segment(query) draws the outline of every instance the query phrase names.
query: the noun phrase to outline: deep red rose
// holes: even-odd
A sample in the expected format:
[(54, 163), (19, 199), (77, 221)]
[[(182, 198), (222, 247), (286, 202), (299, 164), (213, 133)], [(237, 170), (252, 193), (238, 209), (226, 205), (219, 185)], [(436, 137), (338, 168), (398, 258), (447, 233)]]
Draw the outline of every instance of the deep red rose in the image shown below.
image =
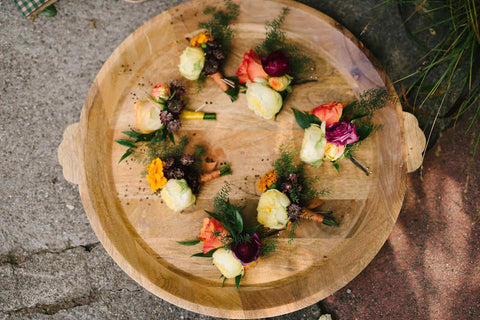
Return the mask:
[(262, 57), (262, 65), (265, 72), (272, 77), (279, 77), (284, 75), (290, 73), (289, 63), (290, 59), (286, 54), (281, 51), (276, 51), (271, 53), (268, 57)]
[(238, 259), (243, 265), (247, 265), (257, 260), (259, 257), (261, 249), (261, 242), (256, 232), (250, 238), (250, 242), (243, 242), (238, 244), (232, 248), (233, 256)]

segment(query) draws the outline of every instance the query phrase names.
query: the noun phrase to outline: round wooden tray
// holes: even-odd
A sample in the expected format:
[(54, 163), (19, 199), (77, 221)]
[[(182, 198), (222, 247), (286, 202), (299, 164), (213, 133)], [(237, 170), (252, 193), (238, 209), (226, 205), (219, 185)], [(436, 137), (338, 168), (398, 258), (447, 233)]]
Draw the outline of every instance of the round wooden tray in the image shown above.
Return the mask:
[(58, 154), (66, 179), (78, 184), (84, 207), (93, 229), (107, 251), (123, 270), (141, 285), (161, 298), (186, 309), (209, 315), (232, 318), (269, 317), (294, 311), (317, 302), (345, 285), (361, 272), (377, 253), (389, 235), (401, 208), (406, 186), (406, 173), (419, 167), (425, 138), (413, 116), (403, 113), (399, 104), (392, 104), (376, 114), (375, 122), (383, 125), (383, 129), (367, 139), (356, 154), (358, 159), (372, 168), (374, 174), (368, 177), (346, 160), (341, 161), (341, 175), (328, 163), (317, 169), (308, 167), (308, 174), (319, 177), (318, 187), (327, 187), (330, 191), (325, 207), (334, 211), (341, 227), (333, 228), (302, 220), (293, 245), (288, 244), (288, 235), (282, 233), (277, 251), (259, 262), (256, 267), (247, 272), (239, 292), (229, 280), (222, 289), (218, 270), (211, 264), (211, 259), (189, 258), (201, 248), (179, 246), (175, 241), (193, 239), (199, 232), (205, 214), (203, 210), (212, 208), (212, 199), (226, 180), (234, 186), (231, 198), (235, 201), (248, 203), (244, 213), (248, 221), (255, 221), (259, 192), (255, 188), (259, 176), (271, 169), (270, 162), (278, 156), (278, 147), (285, 142), (300, 145), (303, 132), (295, 123), (291, 107), (307, 110), (332, 100), (350, 101), (369, 88), (387, 87), (391, 94), (395, 94), (384, 72), (370, 61), (368, 52), (350, 33), (324, 14), (297, 2), (245, 0), (241, 2), (241, 13), (234, 27), (235, 33), (233, 50), (226, 64), (225, 73), (232, 76), (241, 60), (243, 53), (263, 40), (265, 21), (277, 16), (285, 5), (291, 8), (284, 27), (288, 36), (306, 49), (315, 60), (317, 81), (296, 87), (276, 121), (262, 120), (247, 108), (244, 94), (234, 104), (209, 80), (199, 94), (195, 83), (186, 81), (189, 108), (194, 109), (208, 101), (204, 111), (217, 112), (218, 121), (185, 121), (181, 132), (208, 148), (210, 158), (231, 163), (234, 175), (209, 183), (203, 187), (194, 208), (180, 214), (168, 210), (158, 197), (153, 196), (141, 174), (145, 168), (131, 161), (117, 163), (125, 148), (114, 143), (133, 122), (134, 102), (159, 82), (182, 78), (177, 69), (180, 52), (188, 45), (184, 38), (196, 32), (198, 22), (208, 19), (201, 12), (206, 5), (222, 5), (220, 0), (195, 0), (166, 11), (147, 22), (127, 38), (113, 53), (103, 66), (92, 85), (83, 108), (80, 122), (67, 128)]

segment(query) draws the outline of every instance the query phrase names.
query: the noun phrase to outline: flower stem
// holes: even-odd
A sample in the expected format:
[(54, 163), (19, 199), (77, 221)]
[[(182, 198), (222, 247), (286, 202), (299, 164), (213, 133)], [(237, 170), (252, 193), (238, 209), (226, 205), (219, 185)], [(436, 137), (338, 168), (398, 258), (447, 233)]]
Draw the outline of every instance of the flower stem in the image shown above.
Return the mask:
[(230, 164), (228, 164), (224, 166), (219, 169), (220, 173), (220, 176), (223, 176), (232, 174), (231, 167), (230, 169)]
[(372, 171), (369, 167), (365, 166), (362, 164), (356, 159), (352, 156), (351, 155), (348, 157), (353, 164), (359, 168), (368, 176), (373, 173)]

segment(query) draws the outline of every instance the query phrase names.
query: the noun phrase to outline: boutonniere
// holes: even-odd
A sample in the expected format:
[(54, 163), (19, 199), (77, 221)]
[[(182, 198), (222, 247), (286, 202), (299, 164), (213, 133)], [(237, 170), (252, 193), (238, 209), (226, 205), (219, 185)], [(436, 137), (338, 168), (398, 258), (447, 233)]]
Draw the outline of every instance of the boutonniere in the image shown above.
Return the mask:
[(197, 257), (212, 258), (212, 262), (219, 270), (223, 279), (223, 285), (227, 279), (234, 278), (237, 291), (239, 288), (241, 280), (247, 270), (255, 267), (260, 257), (275, 251), (277, 241), (269, 239), (258, 231), (259, 226), (248, 226), (244, 223), (242, 215), (243, 207), (231, 203), (228, 196), (230, 191), (229, 185), (225, 185), (220, 192), (214, 199), (214, 207), (213, 211), (205, 211), (210, 217), (204, 218), (203, 225), (196, 240), (178, 242), (179, 244), (191, 246), (199, 243), (203, 244), (203, 251), (192, 256)]
[(204, 163), (202, 159), (206, 149), (200, 145), (196, 145), (193, 152), (189, 153), (184, 152), (188, 144), (188, 140), (184, 135), (176, 146), (166, 142), (158, 144), (154, 150), (150, 150), (149, 156), (152, 160), (146, 167), (146, 175), (149, 187), (156, 194), (160, 195), (165, 204), (172, 210), (177, 211), (181, 211), (193, 205), (200, 190), (201, 185), (219, 177), (231, 174), (230, 164), (226, 164), (218, 168), (216, 162), (212, 162)]
[[(126, 158), (136, 153), (140, 147), (146, 145), (153, 148), (156, 143), (163, 142), (168, 138), (174, 144), (174, 133), (179, 131), (182, 124), (181, 120), (216, 120), (216, 113), (197, 112), (185, 110), (185, 103), (183, 99), (185, 92), (184, 88), (178, 81), (173, 81), (169, 83), (159, 83), (151, 90), (151, 95), (143, 98), (136, 102), (134, 111), (135, 119), (134, 129), (121, 132), (126, 135), (131, 139), (119, 139), (114, 141), (128, 148), (119, 161), (120, 162)], [(142, 154), (142, 152), (137, 152), (137, 155)]]
[(271, 119), (277, 116), (283, 107), (286, 99), (292, 91), (292, 85), (307, 82), (297, 79), (301, 74), (305, 72), (312, 63), (310, 58), (300, 53), (300, 49), (294, 44), (288, 41), (285, 33), (280, 29), (288, 13), (289, 9), (284, 7), (282, 14), (271, 22), (267, 22), (266, 27), (266, 37), (263, 43), (257, 46), (255, 50), (251, 49), (244, 54), (242, 61), (236, 73), (239, 82), (247, 87), (245, 92), (247, 97), (248, 107), (252, 110), (259, 116), (265, 119)]
[(294, 235), (299, 219), (311, 220), (329, 226), (338, 226), (338, 224), (332, 215), (332, 212), (325, 212), (321, 210), (321, 206), (324, 202), (319, 198), (329, 192), (325, 189), (318, 191), (313, 187), (317, 178), (309, 178), (305, 176), (303, 164), (295, 162), (295, 152), (287, 147), (280, 148), (280, 157), (272, 163), (273, 169), (265, 174), (258, 182), (258, 188), (261, 193), (257, 208), (257, 221), (265, 227), (278, 231), (286, 229), (290, 226), (290, 238), (293, 239)]
[(341, 170), (338, 163), (344, 157), (349, 159), (367, 175), (372, 173), (369, 168), (361, 164), (358, 160), (353, 157), (353, 154), (360, 144), (365, 139), (380, 126), (372, 122), (374, 112), (384, 107), (391, 98), (385, 90), (377, 90), (373, 89), (367, 91), (361, 95), (359, 100), (349, 103), (345, 103), (333, 102), (319, 106), (308, 112), (293, 109), (296, 121), (301, 128), (305, 130), (300, 156), (301, 160), (315, 167), (319, 167), (324, 161), (330, 161), (337, 170)]
[(233, 36), (233, 31), (230, 26), (231, 22), (236, 19), (239, 13), (239, 6), (231, 1), (225, 0), (225, 10), (209, 7), (205, 8), (204, 13), (214, 15), (210, 21), (199, 23), (199, 28), (205, 30), (188, 39), (189, 45), (182, 53), (180, 57), (179, 70), (184, 77), (190, 80), (197, 81), (201, 84), (207, 78), (213, 79), (220, 89), (226, 93), (231, 98), (232, 102), (238, 99), (239, 88), (237, 84), (236, 79), (223, 76), (222, 67), (230, 49), (230, 43)]

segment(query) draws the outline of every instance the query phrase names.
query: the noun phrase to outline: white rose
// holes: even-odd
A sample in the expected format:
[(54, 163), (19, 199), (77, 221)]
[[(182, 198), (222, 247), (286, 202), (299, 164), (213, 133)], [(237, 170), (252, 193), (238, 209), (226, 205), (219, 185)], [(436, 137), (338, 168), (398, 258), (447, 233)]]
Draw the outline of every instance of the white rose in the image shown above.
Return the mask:
[(192, 192), (185, 179), (178, 180), (176, 179), (169, 179), (168, 181), (161, 191), (161, 196), (164, 201), (169, 208), (175, 211), (181, 211), (188, 207), (192, 206), (195, 203), (196, 199), (195, 195)]
[(317, 167), (321, 165), (324, 157), (325, 149), (327, 141), (325, 135), (325, 127), (326, 125), (324, 121), (321, 126), (315, 124), (311, 124), (311, 126), (305, 130), (300, 156), (301, 160), (314, 166)]
[(287, 208), (290, 204), (289, 198), (283, 193), (275, 189), (271, 189), (263, 193), (260, 197), (257, 208), (257, 218), (258, 222), (267, 227), (273, 229), (281, 229), (285, 228), (286, 224), (288, 223), (289, 219), (287, 212)]
[(248, 82), (247, 87), (246, 95), (247, 97), (248, 107), (254, 111), (257, 115), (266, 119), (272, 119), (280, 110), (282, 106), (283, 102), (281, 95), (276, 91), (264, 84), (260, 83), (256, 83)]
[(244, 267), (243, 266), (238, 259), (235, 258), (232, 251), (228, 249), (224, 248), (218, 248), (213, 254), (213, 263), (226, 278), (234, 278), (239, 275), (243, 275), (244, 271)]
[(184, 77), (190, 80), (197, 80), (199, 77), (204, 67), (205, 61), (205, 57), (204, 52), (201, 48), (193, 47), (187, 47), (183, 52), (180, 57), (179, 71)]
[(163, 110), (163, 105), (156, 103), (149, 99), (144, 98), (136, 102), (134, 111), (135, 117), (135, 128), (142, 133), (149, 133), (157, 130), (163, 127), (163, 125), (160, 120), (160, 111)]

